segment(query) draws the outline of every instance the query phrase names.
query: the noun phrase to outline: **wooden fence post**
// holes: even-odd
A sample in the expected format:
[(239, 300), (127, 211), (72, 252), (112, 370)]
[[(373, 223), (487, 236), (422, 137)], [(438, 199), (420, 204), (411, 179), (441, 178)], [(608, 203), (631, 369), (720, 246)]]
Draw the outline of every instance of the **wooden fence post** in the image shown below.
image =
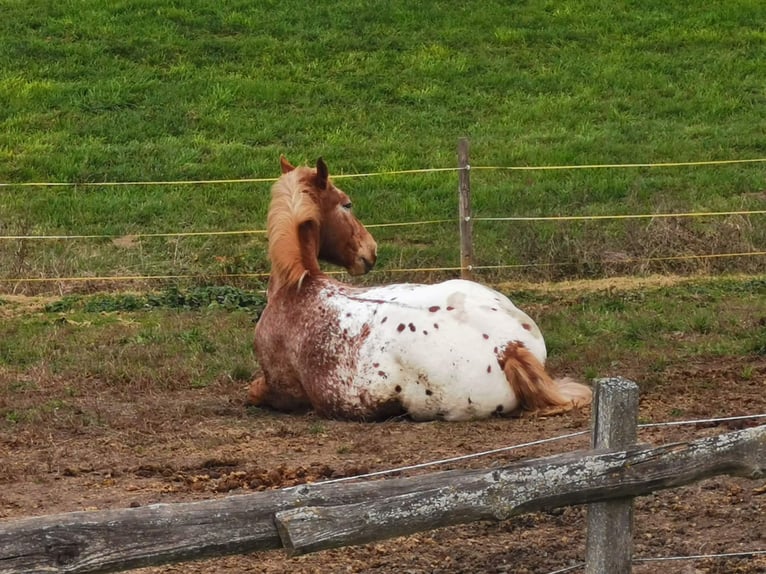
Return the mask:
[[(631, 573), (633, 522), (633, 497), (589, 504), (588, 509), (585, 574), (627, 574)], [(635, 445), (637, 433), (638, 397), (638, 386), (632, 381), (619, 377), (598, 380), (596, 384), (592, 419), (593, 423), (592, 444), (594, 449), (625, 449)]]
[(469, 143), (467, 138), (461, 138), (458, 142), (459, 191), (460, 242), (461, 266), (461, 278), (471, 280), (473, 264), (472, 232), (470, 185)]

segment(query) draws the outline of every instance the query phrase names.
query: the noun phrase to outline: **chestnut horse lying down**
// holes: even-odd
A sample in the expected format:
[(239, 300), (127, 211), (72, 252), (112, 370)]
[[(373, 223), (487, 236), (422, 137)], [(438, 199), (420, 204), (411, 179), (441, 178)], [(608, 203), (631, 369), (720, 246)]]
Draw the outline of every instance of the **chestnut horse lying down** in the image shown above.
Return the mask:
[(272, 267), (268, 290), (268, 302), (255, 328), (255, 353), (264, 373), (251, 384), (248, 403), (287, 411), (312, 408), (322, 416), (341, 419), (378, 420), (405, 414), (416, 420), (465, 420), (526, 411), (554, 415), (591, 402), (591, 388), (568, 379), (554, 380), (545, 372), (546, 347), (541, 333), (534, 321), (502, 294), (472, 281), (454, 280), (434, 285), (402, 284), (360, 289), (334, 280), (320, 270), (318, 259), (342, 266), (352, 275), (364, 274), (372, 268), (377, 258), (376, 241), (352, 213), (350, 198), (330, 181), (326, 164), (320, 157), (315, 168), (294, 167), (282, 156), (280, 179), (274, 184), (268, 216), (269, 255)]

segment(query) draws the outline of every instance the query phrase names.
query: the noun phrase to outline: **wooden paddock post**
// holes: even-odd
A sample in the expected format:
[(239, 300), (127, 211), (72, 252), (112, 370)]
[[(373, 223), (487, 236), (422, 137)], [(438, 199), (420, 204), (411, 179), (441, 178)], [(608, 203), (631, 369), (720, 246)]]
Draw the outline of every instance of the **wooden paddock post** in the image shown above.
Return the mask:
[[(614, 500), (589, 504), (588, 509), (585, 574), (627, 574), (631, 573), (633, 522), (633, 498), (624, 498)], [(600, 379), (596, 382), (592, 420), (593, 429), (592, 438), (593, 449), (626, 449), (635, 445), (637, 436), (638, 390), (636, 383), (621, 377)]]
[(461, 266), (461, 279), (472, 280), (473, 257), (472, 238), (472, 229), (470, 187), (469, 143), (467, 138), (461, 138), (458, 142), (459, 191), (460, 242)]

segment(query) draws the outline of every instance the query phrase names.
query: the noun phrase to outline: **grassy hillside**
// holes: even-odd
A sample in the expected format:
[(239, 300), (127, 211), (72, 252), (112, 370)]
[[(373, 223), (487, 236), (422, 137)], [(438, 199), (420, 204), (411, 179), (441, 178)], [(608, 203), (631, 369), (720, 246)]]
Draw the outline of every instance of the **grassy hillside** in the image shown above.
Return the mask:
[[(180, 181), (276, 176), (280, 152), (299, 164), (323, 155), (336, 174), (454, 166), (457, 137), (469, 136), (474, 166), (515, 166), (687, 161), (766, 157), (766, 92), (760, 67), (766, 59), (765, 4), (757, 1), (733, 1), (699, 10), (693, 4), (677, 2), (468, 2), (326, 2), (313, 5), (298, 2), (120, 1), (75, 0), (55, 3), (8, 0), (0, 11), (0, 183), (54, 182)], [(0, 239), (0, 291), (104, 289), (112, 283), (16, 283), (13, 278), (192, 275), (197, 283), (236, 282), (228, 274), (266, 272), (262, 235), (131, 238), (131, 234), (248, 230), (263, 228), (269, 183), (108, 187), (0, 187), (0, 235), (104, 235), (74, 240)], [(534, 223), (476, 223), (477, 264), (543, 266), (487, 272), (485, 278), (595, 276), (673, 269), (678, 271), (757, 270), (765, 258), (626, 263), (636, 258), (751, 251), (766, 248), (764, 216), (731, 216), (699, 219)], [(484, 170), (472, 173), (475, 215), (485, 217), (764, 209), (766, 163), (718, 166), (517, 172)], [(340, 180), (367, 224), (453, 218), (457, 212), (455, 172)], [(458, 264), (457, 227), (452, 223), (374, 230), (381, 243), (381, 270)]]

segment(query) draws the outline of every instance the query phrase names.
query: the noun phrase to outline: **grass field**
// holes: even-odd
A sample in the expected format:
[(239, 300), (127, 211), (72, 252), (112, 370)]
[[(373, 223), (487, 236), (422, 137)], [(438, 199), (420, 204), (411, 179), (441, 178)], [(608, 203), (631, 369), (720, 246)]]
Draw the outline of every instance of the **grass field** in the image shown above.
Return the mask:
[[(166, 181), (275, 177), (280, 152), (299, 164), (323, 155), (334, 173), (348, 174), (454, 166), (457, 137), (470, 137), (473, 166), (541, 166), (583, 164), (677, 162), (766, 157), (763, 128), (766, 93), (760, 68), (766, 58), (765, 5), (756, 1), (730, 1), (701, 11), (687, 2), (558, 2), (406, 3), (328, 2), (310, 6), (300, 3), (95, 1), (27, 2), (9, 0), (0, 9), (0, 183)], [(262, 235), (128, 238), (135, 234), (246, 230), (263, 228), (269, 183), (108, 187), (0, 187), (0, 236), (96, 235), (109, 237), (64, 240), (0, 239), (0, 290), (20, 292), (102, 290), (116, 283), (28, 283), (13, 278), (193, 275), (197, 284), (228, 282), (225, 274), (267, 272)], [(764, 257), (624, 263), (628, 259), (762, 250), (766, 246), (763, 215), (690, 219), (536, 223), (476, 223), (477, 265), (543, 265), (485, 273), (485, 279), (586, 277), (654, 271), (750, 271), (763, 265)], [(476, 217), (763, 210), (765, 163), (716, 166), (515, 172), (483, 170), (472, 173)], [(456, 217), (455, 172), (342, 179), (365, 223), (385, 223)], [(454, 266), (459, 262), (456, 225), (451, 223), (374, 230), (381, 243), (380, 269)], [(373, 280), (410, 277), (397, 273)]]
[[(78, 295), (40, 300), (26, 297), (0, 299), (0, 315), (7, 335), (0, 339), (0, 429), (11, 430), (18, 424), (57, 423), (50, 417), (65, 417), (61, 424), (71, 425), (109, 424), (105, 421), (90, 421), (94, 413), (77, 412), (73, 405), (86, 387), (123, 397), (137, 397), (149, 393), (174, 393), (216, 386), (244, 389), (256, 369), (251, 352), (253, 319), (263, 307), (264, 300), (224, 286), (181, 291), (172, 289), (151, 295)], [(766, 353), (766, 281), (763, 277), (673, 281), (656, 280), (598, 289), (580, 287), (543, 289), (508, 285), (501, 288), (536, 319), (546, 337), (552, 371), (569, 373), (583, 380), (614, 374), (628, 375), (640, 382), (643, 393), (662, 383), (666, 372), (684, 365), (740, 359), (743, 367), (734, 376), (749, 382)]]
[[(452, 278), (459, 263), (456, 171), (395, 174), (391, 171), (455, 167), (457, 138), (470, 139), (475, 261), (478, 279), (495, 285), (535, 319), (545, 336), (551, 372), (586, 380), (619, 374), (639, 382), (641, 423), (763, 413), (766, 366), (766, 256), (708, 257), (766, 251), (766, 215), (737, 213), (703, 217), (511, 222), (480, 218), (766, 211), (766, 162), (601, 169), (516, 170), (475, 168), (686, 162), (766, 158), (766, 2), (733, 0), (703, 6), (679, 1), (546, 1), (421, 2), (185, 0), (3, 0), (0, 11), (0, 461), (0, 519), (95, 508), (125, 508), (286, 486), (300, 470), (325, 469), (307, 480), (392, 468), (587, 429), (587, 411), (561, 417), (420, 425), (398, 420), (372, 425), (266, 412), (243, 404), (249, 382), (259, 369), (252, 350), (253, 324), (264, 304), (263, 287), (268, 267), (264, 229), (270, 183), (186, 183), (182, 182), (277, 177), (280, 153), (297, 165), (324, 156), (333, 174), (374, 176), (338, 179), (365, 224), (446, 221), (401, 227), (371, 227), (380, 247), (378, 266), (362, 283)], [(259, 555), (193, 566), (199, 571), (414, 572), (501, 571), (550, 572), (583, 557), (574, 540), (585, 531), (581, 512), (534, 516), (479, 529), (449, 530), (304, 561)], [(763, 549), (762, 498), (751, 485), (718, 480), (638, 501), (637, 554), (652, 556)], [(696, 428), (651, 434), (649, 441), (672, 442), (719, 430)], [(758, 557), (740, 567), (727, 562), (706, 572), (761, 572)], [(268, 475), (286, 478), (264, 484), (242, 478)], [(161, 185), (108, 185), (125, 182), (168, 182)], [(547, 446), (517, 456), (551, 454)]]
[[(403, 476), (449, 468), (495, 468), (556, 453), (574, 454), (588, 445), (590, 408), (553, 417), (496, 418), (483, 421), (416, 423), (398, 418), (377, 424), (321, 419), (315, 413), (285, 414), (245, 406), (243, 398), (256, 365), (251, 355), (252, 319), (263, 303), (226, 286), (141, 294), (93, 294), (52, 298), (0, 296), (0, 461), (0, 529), (22, 518), (64, 512), (135, 508), (225, 497), (416, 465), (500, 449), (496, 454), (394, 473)], [(672, 445), (758, 424), (757, 419), (665, 427), (664, 423), (766, 413), (766, 280), (751, 277), (672, 280), (666, 276), (653, 278), (500, 286), (538, 321), (549, 347), (551, 372), (580, 378), (622, 376), (637, 381), (640, 387), (639, 422), (663, 425), (639, 430), (640, 443)], [(440, 529), (384, 542), (289, 558), (282, 551), (247, 553), (225, 558), (141, 569), (146, 574), (245, 572), (312, 574), (316, 572), (451, 574), (504, 571), (546, 574), (583, 562), (585, 555), (585, 507), (576, 507)], [(680, 560), (658, 569), (669, 574), (685, 574), (690, 568), (715, 574), (762, 574), (766, 509), (761, 478), (715, 477), (692, 485), (638, 498), (635, 502), (634, 556), (645, 558), (722, 553), (718, 558)], [(658, 572), (656, 563), (637, 565), (636, 574)], [(539, 439), (570, 438), (543, 445)]]

